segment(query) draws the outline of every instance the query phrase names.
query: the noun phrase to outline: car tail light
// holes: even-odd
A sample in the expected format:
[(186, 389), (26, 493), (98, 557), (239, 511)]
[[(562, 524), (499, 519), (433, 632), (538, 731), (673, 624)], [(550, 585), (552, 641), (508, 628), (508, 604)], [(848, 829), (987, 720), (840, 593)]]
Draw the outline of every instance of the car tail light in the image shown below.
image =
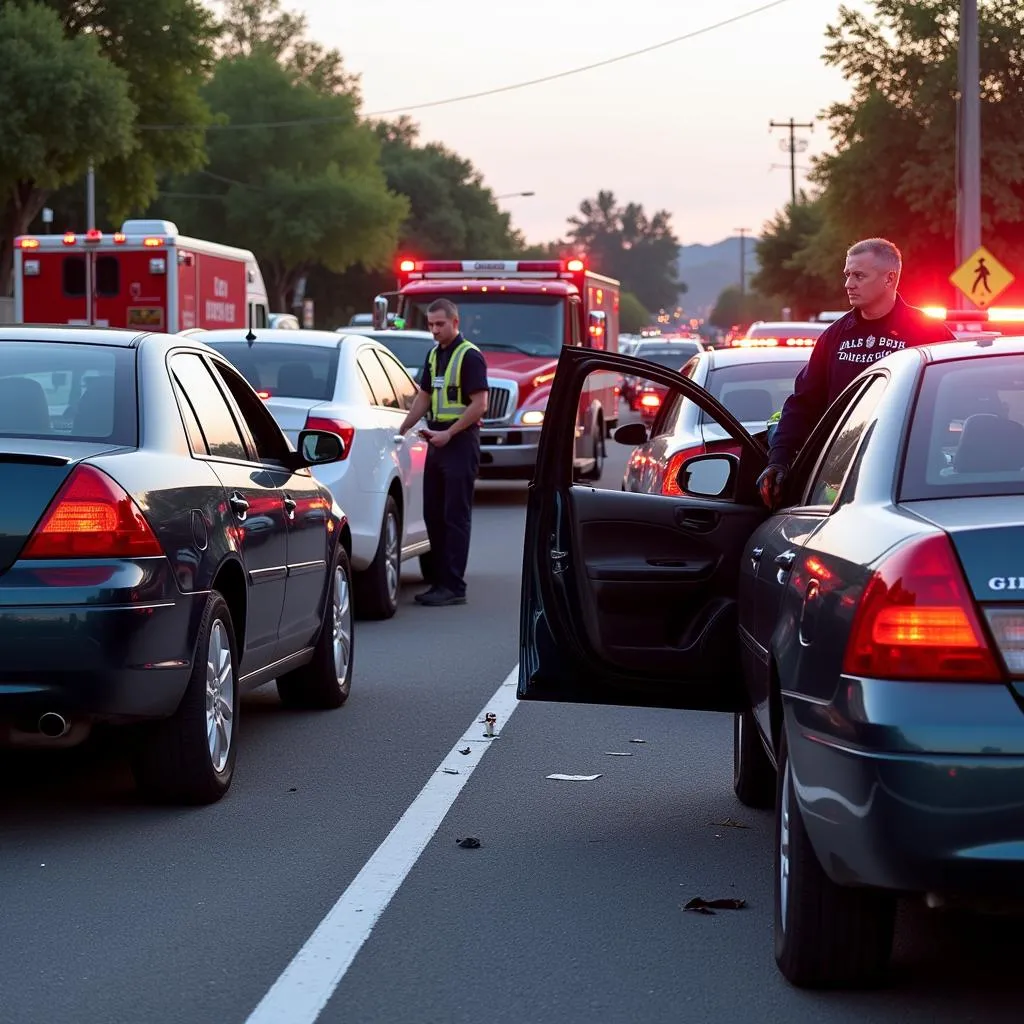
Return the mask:
[(646, 392), (641, 395), (640, 402), (641, 407), (648, 409), (657, 409), (661, 404), (662, 399), (660, 394), (652, 392)]
[(20, 557), (24, 559), (52, 559), (161, 556), (164, 552), (137, 504), (119, 485), (103, 472), (91, 466), (79, 465), (74, 469), (57, 494), (33, 532)]
[(691, 458), (705, 453), (705, 447), (702, 445), (681, 450), (672, 455), (668, 461), (661, 482), (660, 493), (664, 495), (678, 497), (684, 496), (684, 492), (680, 489), (677, 479), (679, 471), (684, 463)]
[(964, 577), (948, 536), (940, 533), (903, 546), (883, 562), (870, 579), (859, 602), (846, 649), (843, 671), (852, 675), (901, 680), (994, 681), (1002, 676), (981, 626)]
[(344, 450), (340, 461), (347, 459), (351, 450), (355, 427), (347, 422), (342, 420), (309, 416), (305, 425), (306, 430), (321, 430), (336, 433), (341, 437), (344, 443)]

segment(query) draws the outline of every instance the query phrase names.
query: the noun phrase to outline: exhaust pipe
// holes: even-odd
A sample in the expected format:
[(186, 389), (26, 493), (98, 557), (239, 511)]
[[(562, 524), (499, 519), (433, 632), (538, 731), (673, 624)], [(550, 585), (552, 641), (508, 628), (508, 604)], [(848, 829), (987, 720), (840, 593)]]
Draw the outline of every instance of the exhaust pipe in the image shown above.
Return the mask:
[(42, 714), (38, 721), (38, 731), (47, 737), (56, 739), (62, 737), (68, 733), (70, 726), (63, 716), (57, 713), (51, 712)]

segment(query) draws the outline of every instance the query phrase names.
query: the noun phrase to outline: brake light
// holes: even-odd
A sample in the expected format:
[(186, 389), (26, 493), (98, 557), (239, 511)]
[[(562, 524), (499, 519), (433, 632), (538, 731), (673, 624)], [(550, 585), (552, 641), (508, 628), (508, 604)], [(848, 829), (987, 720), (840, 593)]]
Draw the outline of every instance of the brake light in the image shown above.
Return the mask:
[(162, 556), (164, 552), (138, 506), (127, 492), (103, 472), (91, 466), (79, 465), (74, 469), (57, 494), (33, 532), (20, 557), (24, 559), (54, 559)]
[(682, 466), (689, 458), (705, 453), (705, 447), (702, 445), (681, 450), (672, 455), (668, 461), (661, 481), (660, 494), (668, 496), (683, 497), (684, 493), (679, 486), (677, 477)]
[(355, 430), (354, 426), (345, 421), (327, 418), (308, 416), (304, 429), (311, 430), (319, 430), (332, 432), (339, 435), (344, 443), (344, 450), (340, 461), (347, 459), (351, 451)]
[(654, 409), (659, 407), (661, 403), (661, 396), (656, 393), (645, 393), (641, 396), (640, 403), (641, 406), (649, 409)]
[(861, 597), (848, 640), (843, 669), (847, 674), (901, 680), (996, 681), (1001, 675), (980, 624), (963, 574), (947, 535), (940, 534), (907, 544), (885, 560), (872, 576)]
[(257, 390), (257, 396), (263, 400), (270, 400), (271, 396), (270, 392), (265, 390)]

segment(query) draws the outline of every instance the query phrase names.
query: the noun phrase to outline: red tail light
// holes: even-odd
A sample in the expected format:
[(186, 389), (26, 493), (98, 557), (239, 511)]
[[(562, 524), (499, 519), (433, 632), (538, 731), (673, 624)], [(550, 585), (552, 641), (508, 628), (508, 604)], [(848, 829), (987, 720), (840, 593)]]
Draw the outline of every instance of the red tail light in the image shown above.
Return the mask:
[(685, 493), (680, 489), (677, 479), (680, 468), (688, 459), (705, 453), (705, 447), (703, 445), (681, 450), (670, 457), (664, 472), (661, 483), (661, 494), (666, 496), (683, 497)]
[(886, 559), (873, 575), (862, 596), (853, 623), (844, 660), (844, 672), (855, 675), (900, 680), (995, 681), (1002, 676), (980, 624), (967, 584), (948, 537), (942, 533), (908, 544)]
[(321, 430), (336, 433), (341, 437), (344, 443), (344, 451), (340, 461), (347, 459), (351, 450), (355, 431), (355, 427), (346, 421), (333, 419), (309, 416), (305, 425), (306, 430)]
[(652, 393), (643, 393), (640, 399), (640, 406), (646, 409), (656, 409), (660, 406), (662, 399), (661, 394), (650, 392)]
[(161, 556), (164, 552), (138, 506), (128, 494), (106, 474), (93, 467), (81, 465), (74, 469), (57, 494), (33, 532), (20, 557), (24, 559), (56, 559)]

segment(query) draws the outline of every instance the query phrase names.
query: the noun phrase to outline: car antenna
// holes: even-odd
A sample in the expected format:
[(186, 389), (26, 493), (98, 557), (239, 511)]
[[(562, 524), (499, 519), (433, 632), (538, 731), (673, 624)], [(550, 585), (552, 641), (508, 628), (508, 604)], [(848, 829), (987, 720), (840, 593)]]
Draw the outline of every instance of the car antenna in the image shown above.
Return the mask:
[(256, 339), (253, 329), (254, 305), (253, 303), (249, 303), (248, 308), (248, 332), (244, 339), (251, 345)]

